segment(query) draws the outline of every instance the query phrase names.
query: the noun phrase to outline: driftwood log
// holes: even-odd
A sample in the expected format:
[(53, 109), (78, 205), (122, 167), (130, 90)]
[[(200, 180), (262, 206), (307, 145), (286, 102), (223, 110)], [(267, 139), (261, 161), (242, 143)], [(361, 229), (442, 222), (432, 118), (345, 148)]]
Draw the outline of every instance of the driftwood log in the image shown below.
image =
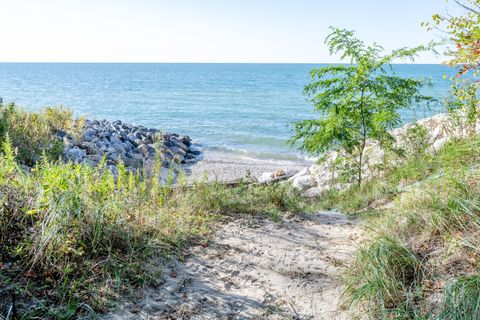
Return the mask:
[[(252, 181), (243, 181), (240, 179), (234, 181), (218, 182), (211, 182), (202, 184), (208, 186), (215, 185), (219, 185), (223, 186), (227, 188), (233, 188), (238, 187), (242, 185), (255, 186), (268, 185), (280, 182), (288, 179), (292, 177), (295, 173), (291, 173), (280, 176), (264, 181), (260, 182)], [(196, 186), (192, 184), (188, 184), (186, 185), (178, 185), (172, 186), (172, 190), (187, 190)]]

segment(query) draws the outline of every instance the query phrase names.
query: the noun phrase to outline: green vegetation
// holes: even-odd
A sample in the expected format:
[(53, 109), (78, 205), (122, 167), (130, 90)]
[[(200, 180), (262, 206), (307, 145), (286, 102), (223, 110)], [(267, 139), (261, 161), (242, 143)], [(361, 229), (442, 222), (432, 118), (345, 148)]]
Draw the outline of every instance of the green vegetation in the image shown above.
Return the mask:
[(415, 302), (411, 299), (415, 297), (413, 289), (419, 284), (422, 278), (422, 265), (418, 257), (412, 250), (401, 243), (396, 239), (384, 235), (374, 240), (370, 245), (358, 251), (355, 262), (349, 271), (346, 293), (350, 295), (352, 303), (358, 303), (367, 300), (370, 315), (376, 318), (382, 318), (389, 313), (404, 316), (410, 313), (409, 305)]
[[(459, 76), (473, 73), (473, 79), (454, 82), (451, 98), (447, 103), (453, 119), (453, 131), (467, 131), (448, 142), (439, 150), (432, 150), (429, 128), (416, 124), (404, 133), (401, 151), (389, 130), (400, 124), (399, 109), (434, 100), (419, 93), (428, 82), (421, 79), (406, 79), (397, 76), (389, 66), (397, 58), (412, 58), (429, 47), (403, 48), (386, 55), (379, 45), (367, 46), (350, 31), (334, 29), (326, 42), (331, 52), (349, 60), (350, 65), (334, 65), (312, 70), (312, 82), (304, 88), (322, 119), (296, 122), (293, 142), (301, 141), (303, 150), (315, 156), (334, 150), (340, 153), (345, 166), (352, 164), (349, 180), (358, 182), (343, 190), (332, 189), (322, 196), (315, 205), (328, 209), (336, 209), (362, 217), (366, 225), (365, 240), (345, 272), (346, 296), (349, 302), (373, 319), (406, 319), (469, 320), (480, 319), (480, 136), (476, 133), (479, 116), (478, 81), (479, 53), (479, 0), (469, 0), (466, 15), (455, 17), (434, 16), (434, 26), (445, 25), (456, 47), (450, 51), (452, 65), (460, 65)], [(214, 222), (231, 213), (262, 214), (278, 222), (282, 213), (303, 211), (308, 207), (298, 193), (285, 185), (257, 186), (241, 183), (229, 189), (220, 183), (187, 185), (183, 176), (175, 186), (158, 182), (161, 160), (156, 161), (152, 172), (128, 172), (120, 163), (117, 174), (110, 173), (104, 161), (99, 167), (62, 162), (63, 143), (57, 136), (82, 134), (83, 119), (74, 119), (71, 111), (63, 108), (47, 108), (38, 112), (26, 112), (10, 104), (0, 106), (0, 284), (0, 307), (14, 305), (23, 318), (70, 318), (108, 310), (116, 300), (140, 287), (155, 283), (161, 272), (162, 260), (173, 254), (181, 259), (186, 247), (195, 242), (204, 242)], [(378, 143), (388, 157), (378, 175), (366, 180), (363, 176), (367, 141)]]
[(452, 82), (450, 97), (446, 102), (449, 112), (456, 123), (456, 127), (465, 131), (465, 135), (471, 135), (475, 134), (476, 124), (480, 110), (480, 101), (478, 97), (478, 91), (479, 85), (470, 79), (454, 79)]
[(458, 278), (451, 284), (447, 288), (445, 292), (445, 297), (441, 313), (438, 320), (461, 319), (470, 320), (479, 319), (480, 315), (480, 276), (476, 275), (471, 276), (466, 276)]
[(455, 1), (465, 12), (464, 14), (455, 16), (439, 14), (433, 15), (433, 24), (425, 23), (430, 30), (434, 28), (441, 28), (448, 33), (448, 40), (454, 43), (454, 48), (450, 48), (447, 53), (451, 58), (449, 64), (454, 67), (460, 66), (459, 75), (464, 74), (471, 70), (477, 73), (480, 66), (480, 0), (467, 0), (466, 3), (457, 0)]
[[(120, 165), (118, 176), (114, 176), (104, 165), (95, 168), (82, 164), (65, 163), (52, 159), (47, 155), (41, 156), (29, 173), (17, 163), (16, 150), (29, 137), (42, 142), (53, 141), (53, 128), (64, 127), (66, 114), (70, 120), (71, 114), (63, 109), (51, 109), (30, 115), (10, 107), (7, 119), (37, 119), (29, 123), (31, 131), (21, 130), (23, 123), (2, 122), (8, 124), (0, 157), (0, 245), (2, 249), (0, 264), (0, 282), (4, 285), (0, 294), (0, 306), (10, 307), (14, 295), (18, 314), (25, 318), (63, 318), (76, 317), (87, 312), (107, 310), (115, 300), (136, 288), (155, 283), (161, 270), (161, 258), (173, 254), (181, 257), (183, 248), (190, 243), (205, 240), (213, 222), (225, 214), (238, 213), (262, 214), (278, 219), (282, 212), (303, 210), (303, 205), (298, 194), (284, 186), (256, 186), (241, 184), (233, 189), (218, 183), (211, 184), (199, 183), (187, 187), (183, 181), (178, 185), (160, 185), (157, 175), (161, 162), (156, 164), (153, 174), (142, 172), (135, 174), (128, 172)], [(52, 119), (60, 119), (58, 124)], [(36, 159), (28, 156), (29, 161)]]
[(323, 207), (330, 208), (335, 207), (340, 209), (345, 212), (353, 213), (390, 202), (398, 195), (414, 187), (422, 187), (422, 184), (436, 179), (443, 178), (449, 172), (462, 169), (470, 164), (474, 165), (476, 161), (480, 161), (480, 156), (476, 154), (480, 148), (480, 140), (476, 138), (454, 141), (448, 143), (440, 150), (435, 154), (414, 152), (400, 165), (387, 168), (383, 176), (374, 178), (366, 182), (363, 187), (354, 186), (344, 191), (333, 190), (329, 192), (320, 200)]
[(447, 108), (456, 116), (457, 127), (465, 130), (467, 135), (472, 135), (475, 131), (476, 122), (479, 111), (479, 100), (478, 95), (479, 83), (477, 79), (480, 65), (480, 0), (468, 0), (465, 2), (455, 0), (455, 3), (463, 10), (463, 14), (453, 16), (449, 14), (446, 15), (438, 14), (433, 15), (433, 23), (423, 23), (430, 30), (440, 30), (448, 34), (446, 38), (451, 45), (447, 49), (445, 54), (451, 58), (447, 63), (451, 66), (460, 69), (456, 78), (452, 78), (451, 96), (447, 101)]
[(410, 79), (397, 76), (390, 64), (394, 59), (413, 59), (418, 52), (425, 51), (429, 47), (421, 46), (411, 49), (404, 48), (396, 50), (387, 55), (382, 55), (383, 48), (376, 44), (368, 46), (354, 36), (352, 31), (343, 30), (332, 28), (332, 33), (327, 37), (326, 42), (331, 54), (341, 54), (341, 59), (349, 59), (350, 65), (333, 65), (311, 70), (312, 83), (305, 87), (305, 92), (311, 97), (316, 111), (321, 112), (321, 118), (317, 120), (306, 120), (295, 123), (296, 134), (291, 141), (302, 141), (302, 149), (312, 155), (317, 156), (332, 150), (341, 150), (346, 153), (348, 162), (352, 164), (357, 177), (357, 183), (361, 186), (364, 167), (364, 156), (367, 140), (377, 141), (384, 148), (391, 149), (394, 139), (388, 130), (400, 124), (399, 109), (411, 107), (415, 103), (434, 101), (431, 97), (422, 95), (419, 90), (429, 83), (422, 79)]
[[(356, 171), (350, 174), (359, 182), (344, 190), (331, 189), (319, 199), (318, 206), (328, 209), (336, 209), (362, 217), (366, 226), (366, 239), (345, 272), (346, 297), (350, 303), (366, 313), (371, 319), (436, 319), (440, 320), (480, 319), (480, 285), (478, 269), (480, 265), (480, 166), (480, 138), (478, 134), (479, 106), (478, 89), (480, 1), (470, 0), (466, 3), (454, 1), (466, 11), (462, 16), (448, 16), (434, 15), (432, 28), (444, 27), (455, 46), (447, 52), (451, 57), (450, 66), (459, 67), (458, 79), (453, 79), (451, 95), (445, 104), (450, 114), (450, 140), (439, 150), (433, 150), (428, 129), (416, 123), (402, 135), (402, 150), (392, 148), (394, 140), (387, 130), (400, 123), (397, 110), (419, 102), (432, 100), (417, 93), (425, 82), (407, 79), (386, 80), (383, 68), (396, 55), (410, 57), (423, 47), (412, 50), (402, 49), (384, 57), (380, 56), (381, 49), (375, 46), (366, 47), (348, 31), (335, 29), (327, 40), (331, 53), (340, 53), (351, 60), (351, 66), (331, 66), (311, 71), (312, 82), (305, 90), (311, 97), (316, 109), (322, 113), (322, 120), (308, 120), (296, 123), (295, 141), (303, 139), (303, 150), (319, 155), (332, 150), (338, 150), (353, 158)], [(390, 152), (379, 174), (362, 183), (363, 156), (366, 140), (377, 142), (381, 148)]]
[(428, 28), (444, 26), (455, 46), (447, 52), (451, 57), (450, 65), (459, 67), (458, 79), (453, 79), (451, 96), (447, 103), (456, 137), (434, 153), (428, 151), (428, 132), (417, 126), (405, 134), (408, 157), (386, 168), (381, 177), (376, 177), (361, 186), (354, 186), (344, 191), (330, 191), (321, 201), (322, 207), (337, 208), (366, 217), (367, 229), (367, 239), (353, 260), (345, 275), (346, 294), (351, 303), (366, 311), (372, 319), (436, 319), (440, 320), (480, 319), (480, 284), (478, 270), (480, 259), (478, 248), (480, 244), (480, 154), (480, 136), (475, 132), (479, 116), (478, 84), (477, 79), (479, 63), (479, 0), (469, 0), (467, 4), (455, 1), (466, 10), (464, 15), (454, 17), (434, 15), (434, 25)]
[(55, 138), (55, 133), (60, 130), (69, 132), (74, 135), (78, 134), (82, 131), (84, 118), (74, 119), (72, 111), (62, 107), (54, 108), (46, 108), (38, 112), (27, 112), (17, 107), (12, 103), (10, 104), (0, 104), (0, 141), (4, 141), (7, 133), (9, 134), (13, 145), (16, 149), (16, 156), (19, 161), (30, 166), (34, 165), (40, 158), (43, 155), (52, 160), (57, 160), (60, 156), (63, 150), (63, 143)]
[[(383, 177), (366, 182), (362, 189), (356, 186), (344, 191), (330, 192), (323, 200), (323, 205), (333, 207), (352, 212), (365, 212), (368, 240), (358, 252), (346, 275), (347, 293), (351, 302), (367, 310), (372, 318), (417, 319), (425, 318), (440, 319), (478, 319), (478, 309), (480, 288), (477, 273), (480, 257), (478, 250), (480, 235), (480, 184), (478, 180), (480, 173), (480, 136), (474, 136), (467, 139), (451, 141), (435, 154), (426, 153), (421, 156), (412, 156), (402, 164), (387, 171)], [(443, 305), (439, 305), (444, 294)]]

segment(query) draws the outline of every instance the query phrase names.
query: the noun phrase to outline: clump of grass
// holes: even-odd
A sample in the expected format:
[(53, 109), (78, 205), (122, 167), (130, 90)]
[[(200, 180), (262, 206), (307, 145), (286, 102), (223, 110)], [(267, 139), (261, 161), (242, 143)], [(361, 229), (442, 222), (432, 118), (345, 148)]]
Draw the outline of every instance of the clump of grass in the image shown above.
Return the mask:
[(191, 196), (197, 200), (194, 203), (194, 208), (209, 207), (211, 211), (219, 214), (240, 213), (254, 214), (260, 212), (273, 217), (277, 217), (280, 212), (297, 212), (305, 209), (305, 205), (301, 200), (301, 195), (299, 191), (291, 188), (287, 185), (275, 185), (275, 184), (256, 187), (246, 184), (241, 184), (237, 187), (233, 188), (227, 188), (221, 183), (217, 182), (209, 185), (202, 183), (198, 184), (189, 192)]
[(391, 200), (395, 194), (395, 186), (388, 181), (379, 179), (375, 179), (375, 181), (366, 181), (362, 187), (355, 185), (345, 190), (341, 190), (331, 189), (321, 198), (319, 200), (318, 206), (324, 209), (336, 209), (342, 212), (348, 213), (352, 213), (367, 209), (378, 201), (391, 201)]
[(405, 313), (408, 308), (407, 304), (416, 294), (422, 275), (422, 265), (419, 259), (413, 251), (395, 239), (385, 236), (378, 238), (365, 247), (359, 250), (355, 259), (355, 263), (350, 270), (347, 278), (348, 283), (346, 292), (350, 297), (351, 303), (356, 304), (364, 302), (369, 313), (375, 317), (381, 318), (387, 315), (400, 315)]
[(459, 232), (473, 232), (480, 228), (480, 202), (478, 199), (480, 185), (475, 180), (475, 175), (461, 173), (457, 175), (453, 174), (445, 176), (437, 181), (432, 181), (425, 185), (425, 189), (407, 193), (398, 198), (396, 207), (392, 211), (401, 216), (405, 217), (407, 222), (404, 228), (410, 233), (419, 232), (428, 233), (429, 236), (451, 236)]
[(466, 276), (457, 278), (449, 285), (447, 287), (444, 294), (444, 300), (441, 312), (437, 320), (476, 320), (480, 319), (480, 275), (475, 275), (473, 276)]
[[(477, 248), (480, 244), (480, 203), (478, 199), (480, 192), (480, 185), (477, 180), (478, 172), (469, 174), (461, 173), (447, 175), (437, 180), (431, 181), (422, 186), (423, 190), (415, 189), (405, 193), (395, 200), (393, 207), (370, 221), (370, 229), (373, 234), (390, 235), (398, 238), (405, 245), (407, 249), (418, 257), (423, 271), (417, 275), (422, 281), (417, 280), (415, 290), (404, 295), (402, 307), (409, 306), (409, 313), (416, 312), (425, 315), (429, 311), (435, 312), (434, 307), (428, 297), (438, 292), (441, 287), (429, 288), (431, 283), (440, 284), (453, 278), (476, 272), (476, 267), (480, 261), (480, 256)], [(378, 258), (368, 255), (364, 255), (355, 259), (355, 268), (351, 270), (354, 279), (361, 279), (365, 285), (367, 281), (363, 274), (370, 271), (360, 262), (365, 259), (371, 263), (378, 264)], [(390, 302), (381, 294), (375, 299), (361, 294), (361, 290), (357, 287), (350, 291), (351, 297), (362, 296), (359, 300), (367, 301), (381, 310)], [(365, 250), (370, 253), (378, 245), (374, 242), (368, 242)], [(397, 265), (392, 265), (392, 273), (403, 269)], [(423, 293), (422, 286), (426, 286), (427, 292)], [(395, 276), (387, 275), (393, 281)], [(422, 293), (415, 296), (415, 292)], [(415, 300), (410, 300), (413, 295)], [(408, 316), (413, 319), (417, 317)]]

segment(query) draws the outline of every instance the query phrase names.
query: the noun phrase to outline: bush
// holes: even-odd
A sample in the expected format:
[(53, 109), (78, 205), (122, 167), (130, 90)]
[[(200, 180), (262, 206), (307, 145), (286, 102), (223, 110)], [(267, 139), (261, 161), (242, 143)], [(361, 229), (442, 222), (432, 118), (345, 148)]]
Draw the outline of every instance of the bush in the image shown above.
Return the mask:
[(28, 112), (23, 110), (11, 103), (6, 105), (0, 105), (0, 142), (5, 139), (7, 132), (11, 140), (12, 145), (15, 149), (17, 154), (17, 159), (24, 164), (31, 166), (38, 162), (43, 153), (48, 159), (55, 160), (61, 156), (63, 149), (63, 142), (58, 140), (56, 134), (60, 129), (78, 137), (83, 132), (83, 118), (73, 119), (73, 112), (65, 108), (61, 107), (52, 108), (48, 107), (38, 112)]
[(415, 123), (413, 126), (407, 129), (403, 136), (403, 140), (405, 143), (405, 147), (407, 155), (417, 157), (424, 154), (430, 146), (430, 135), (427, 128), (425, 126), (418, 123)]

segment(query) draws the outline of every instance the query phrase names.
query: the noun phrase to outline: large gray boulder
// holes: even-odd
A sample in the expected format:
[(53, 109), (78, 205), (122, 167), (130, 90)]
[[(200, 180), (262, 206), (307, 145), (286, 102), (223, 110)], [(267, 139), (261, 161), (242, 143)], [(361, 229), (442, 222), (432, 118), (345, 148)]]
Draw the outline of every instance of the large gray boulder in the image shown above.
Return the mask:
[(65, 151), (65, 156), (67, 159), (68, 160), (75, 162), (82, 162), (82, 159), (87, 155), (85, 150), (79, 148), (75, 146), (66, 150)]

